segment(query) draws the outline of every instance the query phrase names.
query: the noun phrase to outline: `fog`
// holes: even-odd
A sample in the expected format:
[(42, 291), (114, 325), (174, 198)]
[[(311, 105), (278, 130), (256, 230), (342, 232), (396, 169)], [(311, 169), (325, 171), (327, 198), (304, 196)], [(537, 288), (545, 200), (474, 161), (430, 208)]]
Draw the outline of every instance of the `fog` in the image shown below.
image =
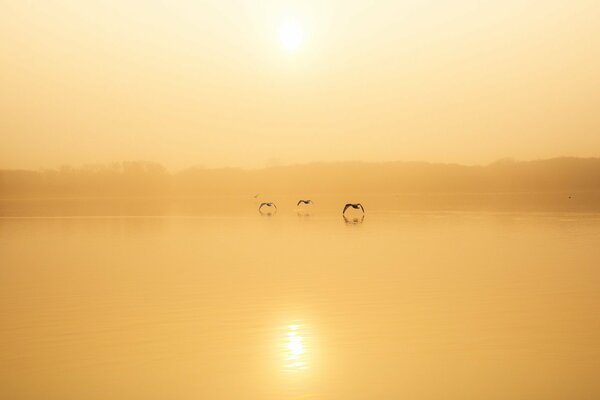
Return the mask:
[(600, 191), (600, 158), (557, 158), (548, 160), (524, 161), (502, 160), (486, 166), (469, 166), (415, 162), (369, 163), (350, 162), (340, 163), (319, 163), (273, 167), (253, 170), (232, 168), (215, 169), (193, 168), (172, 172), (158, 164), (149, 162), (125, 162), (108, 165), (93, 165), (36, 171), (16, 170), (0, 170), (0, 197), (7, 198), (47, 197), (104, 197), (137, 196), (163, 197), (168, 196), (227, 195), (253, 196), (257, 195), (346, 194), (453, 193), (534, 192), (589, 192)]

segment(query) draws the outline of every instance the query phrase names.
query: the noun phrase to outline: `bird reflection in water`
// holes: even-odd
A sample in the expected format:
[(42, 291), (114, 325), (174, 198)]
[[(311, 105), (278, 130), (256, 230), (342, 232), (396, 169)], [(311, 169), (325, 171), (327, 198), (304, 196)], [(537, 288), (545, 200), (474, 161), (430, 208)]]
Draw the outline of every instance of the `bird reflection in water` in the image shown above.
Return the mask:
[(304, 335), (303, 337), (301, 326), (297, 323), (292, 325), (288, 325), (285, 340), (285, 362), (284, 366), (286, 371), (293, 372), (304, 370), (307, 368), (306, 351), (306, 345)]
[(364, 215), (363, 215), (360, 217), (354, 217), (350, 218), (344, 215), (343, 217), (345, 223), (351, 225), (355, 225), (362, 224), (364, 221)]

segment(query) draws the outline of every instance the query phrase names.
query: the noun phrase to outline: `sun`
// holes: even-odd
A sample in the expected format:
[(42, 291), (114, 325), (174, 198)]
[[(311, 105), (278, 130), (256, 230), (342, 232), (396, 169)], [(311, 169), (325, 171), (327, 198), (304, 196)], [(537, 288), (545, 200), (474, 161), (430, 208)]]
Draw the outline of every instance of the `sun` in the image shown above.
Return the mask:
[(304, 39), (304, 32), (301, 26), (294, 20), (286, 20), (280, 25), (279, 32), (279, 38), (281, 43), (287, 51), (292, 51), (297, 50), (301, 46)]

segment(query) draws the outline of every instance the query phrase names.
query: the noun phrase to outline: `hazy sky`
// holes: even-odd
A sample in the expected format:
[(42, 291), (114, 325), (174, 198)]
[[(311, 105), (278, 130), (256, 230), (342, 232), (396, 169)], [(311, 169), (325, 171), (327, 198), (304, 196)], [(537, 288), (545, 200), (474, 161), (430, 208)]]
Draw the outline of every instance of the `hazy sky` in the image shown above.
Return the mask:
[(566, 155), (600, 156), (600, 0), (556, 0), (324, 1), (277, 2), (273, 1), (48, 1), (0, 0), (0, 168), (33, 168), (144, 159), (160, 162), (173, 169), (192, 165), (259, 167), (276, 158), (282, 163), (345, 160), (419, 160), (439, 162), (486, 163), (502, 157), (529, 159)]

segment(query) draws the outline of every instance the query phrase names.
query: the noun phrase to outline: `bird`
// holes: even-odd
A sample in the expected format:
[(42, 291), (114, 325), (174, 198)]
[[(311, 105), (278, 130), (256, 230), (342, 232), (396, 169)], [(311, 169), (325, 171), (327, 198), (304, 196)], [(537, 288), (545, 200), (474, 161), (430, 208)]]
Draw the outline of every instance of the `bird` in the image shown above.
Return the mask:
[(313, 204), (312, 200), (308, 199), (310, 200), (302, 200), (302, 199), (298, 201), (297, 205), (298, 207), (301, 203), (304, 204), (308, 204), (306, 205)]
[(258, 211), (261, 212), (261, 208), (264, 206), (270, 207), (274, 207), (276, 211), (277, 209), (276, 205), (272, 202), (264, 202), (260, 204)]
[(343, 214), (345, 214), (346, 210), (351, 207), (351, 208), (356, 209), (361, 209), (364, 214), (365, 212), (365, 211), (361, 203), (349, 203), (345, 205), (343, 209)]

